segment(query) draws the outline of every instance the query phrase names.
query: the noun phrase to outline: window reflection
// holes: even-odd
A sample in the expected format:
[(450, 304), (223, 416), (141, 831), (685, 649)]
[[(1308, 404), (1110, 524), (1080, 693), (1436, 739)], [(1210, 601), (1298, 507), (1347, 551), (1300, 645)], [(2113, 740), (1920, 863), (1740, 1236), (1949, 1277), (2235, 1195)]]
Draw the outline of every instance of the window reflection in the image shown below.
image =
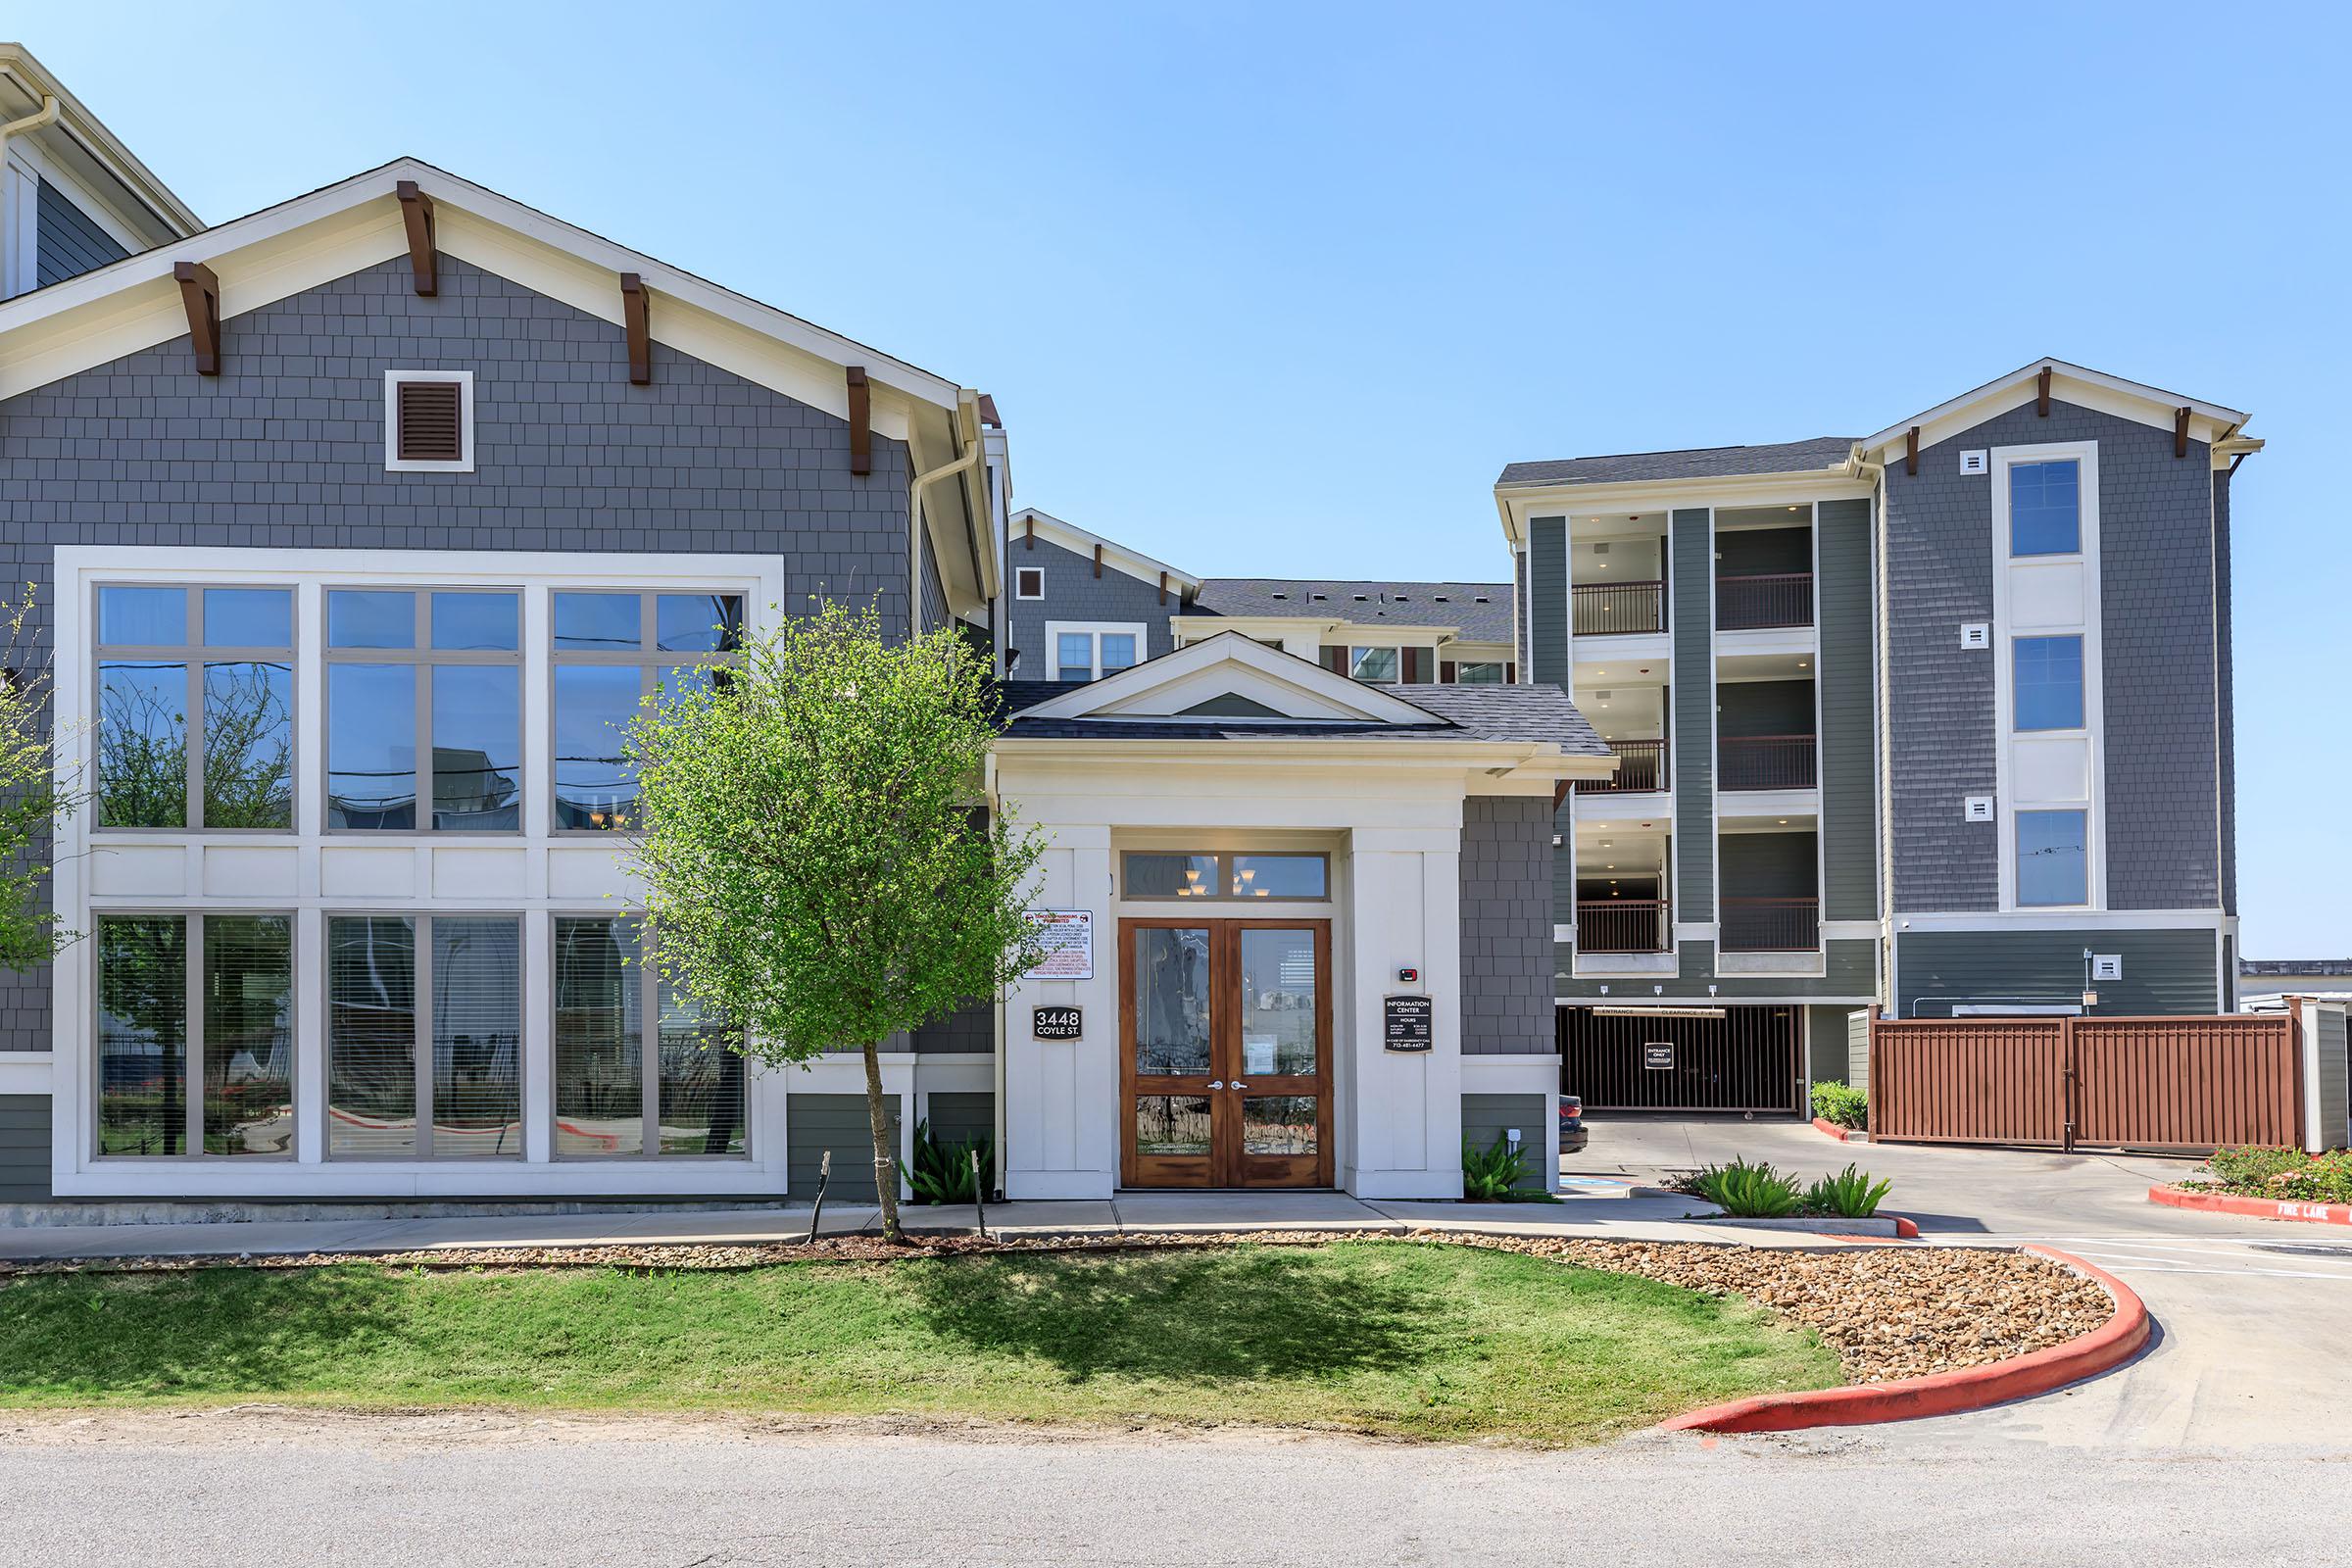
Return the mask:
[(508, 665), (444, 664), (432, 668), (432, 690), (434, 828), (445, 830), (514, 830), (519, 826), (520, 734), (519, 670)]
[(97, 803), (101, 827), (181, 827), (187, 824), (187, 667), (183, 664), (108, 660), (99, 665)]
[(1206, 1097), (1179, 1096), (1138, 1096), (1135, 1101), (1136, 1146), (1138, 1155), (1207, 1155), (1211, 1148), (1211, 1102)]
[(1201, 1075), (1209, 1071), (1209, 933), (1207, 929), (1143, 927), (1132, 932), (1135, 943), (1136, 1073), (1146, 1075)]
[(291, 665), (274, 662), (218, 662), (205, 665), (203, 696), (203, 825), (213, 828), (291, 828), (293, 824), (293, 729)]

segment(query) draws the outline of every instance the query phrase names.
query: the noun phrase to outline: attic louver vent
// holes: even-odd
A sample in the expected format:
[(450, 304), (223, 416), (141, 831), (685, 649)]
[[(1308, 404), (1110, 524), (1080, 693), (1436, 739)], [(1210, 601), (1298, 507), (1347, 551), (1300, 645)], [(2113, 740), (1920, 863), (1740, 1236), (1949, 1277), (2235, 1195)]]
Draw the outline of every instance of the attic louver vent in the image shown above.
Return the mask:
[(1448, 596), (1443, 594), (1433, 595), (1433, 602), (1440, 603), (1445, 603), (1448, 602)]
[(397, 445), (399, 459), (404, 462), (462, 462), (465, 457), (462, 435), (462, 386), (445, 380), (398, 383)]
[(1487, 604), (1491, 602), (1489, 596), (1484, 595), (1480, 595), (1475, 597), (1475, 603), (1482, 604)]
[(1358, 593), (1351, 596), (1355, 602), (1365, 602), (1369, 599), (1367, 595)]
[(1287, 600), (1288, 596), (1287, 592), (1283, 591), (1272, 591), (1270, 596), (1273, 600), (1282, 601)]

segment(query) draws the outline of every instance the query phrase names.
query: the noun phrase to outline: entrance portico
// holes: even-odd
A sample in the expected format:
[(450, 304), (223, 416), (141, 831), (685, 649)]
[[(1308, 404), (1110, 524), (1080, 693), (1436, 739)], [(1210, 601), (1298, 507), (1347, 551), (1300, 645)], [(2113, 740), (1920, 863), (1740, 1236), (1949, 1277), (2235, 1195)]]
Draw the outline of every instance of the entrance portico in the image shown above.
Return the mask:
[[(1091, 935), (1087, 950), (1009, 988), (1000, 1023), (1001, 1171), (1007, 1199), (1102, 1198), (1121, 1188), (1335, 1187), (1363, 1198), (1458, 1198), (1466, 1095), (1510, 1107), (1535, 1174), (1551, 1184), (1558, 1056), (1551, 1031), (1548, 863), (1555, 794), (1568, 779), (1605, 775), (1615, 761), (1560, 692), (1539, 687), (1391, 688), (1365, 685), (1230, 634), (1083, 686), (1012, 686), (991, 775), (991, 803), (1048, 837), (1033, 906)], [(1388, 1038), (1389, 998), (1427, 999), (1425, 1038)]]

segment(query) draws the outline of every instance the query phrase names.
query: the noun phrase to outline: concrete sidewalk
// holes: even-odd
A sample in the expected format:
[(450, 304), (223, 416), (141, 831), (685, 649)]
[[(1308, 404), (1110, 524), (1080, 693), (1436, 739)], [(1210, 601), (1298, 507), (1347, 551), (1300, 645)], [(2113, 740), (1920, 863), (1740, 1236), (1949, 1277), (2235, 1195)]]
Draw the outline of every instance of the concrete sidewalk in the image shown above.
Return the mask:
[[(1832, 1238), (1704, 1223), (1712, 1207), (1700, 1200), (1625, 1185), (1579, 1187), (1557, 1204), (1362, 1200), (1338, 1193), (1132, 1193), (1098, 1201), (1011, 1202), (988, 1207), (990, 1233), (1010, 1236), (1208, 1232), (1293, 1229), (1396, 1234), (1426, 1228), (1495, 1234), (1576, 1235), (1624, 1240), (1724, 1240), (1770, 1246), (1817, 1245)], [(394, 1219), (214, 1222), (28, 1228), (0, 1231), (0, 1258), (24, 1261), (138, 1256), (294, 1255), (311, 1252), (390, 1252), (486, 1248), (792, 1242), (808, 1236), (808, 1204), (748, 1210), (501, 1216), (455, 1215)], [(967, 1207), (904, 1207), (902, 1220), (910, 1231), (952, 1232), (972, 1230), (978, 1216)], [(880, 1214), (874, 1205), (828, 1204), (823, 1216), (824, 1235), (850, 1234), (876, 1229)]]

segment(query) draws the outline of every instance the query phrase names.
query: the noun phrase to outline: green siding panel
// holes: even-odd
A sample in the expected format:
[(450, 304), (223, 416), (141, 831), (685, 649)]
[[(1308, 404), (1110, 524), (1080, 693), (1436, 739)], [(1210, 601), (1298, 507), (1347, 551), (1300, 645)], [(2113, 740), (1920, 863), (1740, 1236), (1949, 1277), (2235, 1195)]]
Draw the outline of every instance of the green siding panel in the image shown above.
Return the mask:
[(1566, 517), (1537, 517), (1529, 521), (1529, 572), (1532, 586), (1528, 637), (1532, 681), (1570, 689), (1568, 599), (1567, 523)]
[(1814, 1004), (1807, 1007), (1808, 1035), (1808, 1077), (1810, 1082), (1847, 1082), (1849, 1073), (1848, 1007), (1835, 1004)]
[(1823, 857), (1823, 917), (1831, 921), (1878, 918), (1878, 828), (1876, 800), (1873, 585), (1871, 504), (1864, 500), (1824, 502), (1816, 508), (1819, 563), (1815, 597), (1822, 656), (1819, 660)]
[(2217, 939), (2212, 930), (2015, 930), (1899, 932), (1895, 963), (1897, 1016), (1945, 1016), (1955, 1004), (2060, 1004), (2078, 1002), (2085, 984), (2084, 950), (2123, 956), (2123, 979), (2097, 983), (2100, 1000), (2093, 1015), (2211, 1014), (2217, 1010), (2221, 993)]
[[(788, 1198), (811, 1200), (816, 1195), (821, 1154), (829, 1150), (833, 1155), (827, 1201), (872, 1202), (877, 1200), (873, 1178), (871, 1138), (864, 1095), (790, 1094), (787, 1101)], [(895, 1140), (900, 1118), (899, 1096), (885, 1097)]]
[(1670, 543), (1670, 624), (1672, 633), (1673, 725), (1671, 751), (1676, 802), (1675, 832), (1678, 850), (1674, 918), (1681, 922), (1708, 923), (1715, 919), (1714, 819), (1715, 760), (1714, 757), (1713, 558), (1712, 514), (1704, 508), (1674, 511)]
[(1543, 1094), (1465, 1094), (1460, 1098), (1463, 1139), (1465, 1146), (1484, 1152), (1509, 1129), (1521, 1131), (1523, 1149), (1532, 1152), (1529, 1170), (1516, 1187), (1525, 1190), (1543, 1190), (1548, 1187), (1543, 1167), (1549, 1137), (1544, 1121), (1549, 1107)]
[(926, 1118), (933, 1137), (945, 1142), (970, 1142), (994, 1138), (994, 1096), (986, 1092), (934, 1092), (927, 1097)]
[(45, 1095), (0, 1095), (0, 1203), (44, 1202), (51, 1199), (52, 1142), (51, 1098)]

